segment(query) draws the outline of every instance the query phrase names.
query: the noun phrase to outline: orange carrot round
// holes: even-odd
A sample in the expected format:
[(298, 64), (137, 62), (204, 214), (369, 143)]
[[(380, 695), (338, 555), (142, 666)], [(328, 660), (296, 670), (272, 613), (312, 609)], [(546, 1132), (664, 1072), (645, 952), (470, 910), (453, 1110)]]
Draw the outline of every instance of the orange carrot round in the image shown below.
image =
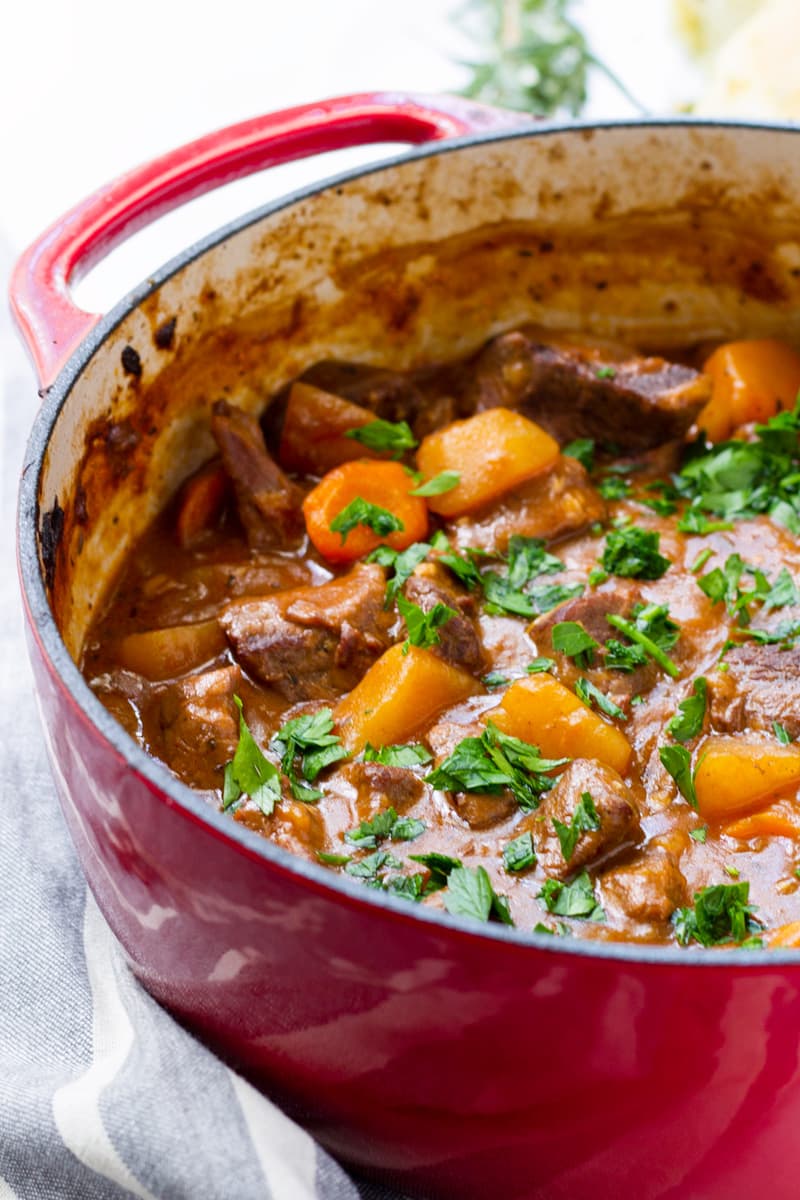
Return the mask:
[[(331, 562), (350, 562), (366, 555), (383, 543), (399, 551), (426, 537), (428, 529), (428, 510), (424, 499), (409, 494), (418, 485), (399, 463), (376, 461), (355, 461), (343, 464), (328, 473), (306, 497), (303, 507), (309, 537), (318, 551)], [(359, 511), (363, 519), (358, 521)]]

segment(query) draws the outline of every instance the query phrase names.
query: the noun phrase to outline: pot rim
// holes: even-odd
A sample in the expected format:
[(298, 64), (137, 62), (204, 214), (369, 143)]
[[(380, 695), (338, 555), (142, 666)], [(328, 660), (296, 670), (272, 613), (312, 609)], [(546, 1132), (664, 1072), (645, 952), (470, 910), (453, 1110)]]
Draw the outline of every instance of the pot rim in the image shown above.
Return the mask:
[(365, 888), (311, 861), (295, 855), (210, 806), (159, 762), (138, 746), (95, 695), (68, 652), (55, 623), (45, 589), (37, 547), (39, 483), (50, 436), (69, 393), (96, 352), (133, 310), (178, 272), (222, 242), (267, 217), (315, 195), (406, 162), (455, 152), (477, 145), (591, 131), (638, 128), (668, 130), (678, 128), (749, 130), (800, 136), (800, 123), (671, 116), (606, 120), (544, 121), (517, 129), (477, 133), (415, 147), (376, 162), (354, 167), (305, 185), (241, 215), (189, 245), (131, 289), (93, 327), (64, 364), (53, 383), (39, 392), (42, 402), (36, 414), (26, 446), (18, 496), (17, 523), (17, 558), (25, 614), (46, 664), (75, 708), (119, 757), (165, 799), (240, 851), (300, 880), (320, 892), (331, 892), (338, 902), (388, 913), (394, 918), (430, 924), (441, 936), (503, 943), (523, 954), (532, 949), (555, 955), (626, 964), (645, 964), (662, 967), (757, 968), (800, 965), (800, 953), (787, 949), (692, 949), (633, 942), (607, 942), (540, 934), (489, 922), (481, 923), (415, 904), (378, 890)]

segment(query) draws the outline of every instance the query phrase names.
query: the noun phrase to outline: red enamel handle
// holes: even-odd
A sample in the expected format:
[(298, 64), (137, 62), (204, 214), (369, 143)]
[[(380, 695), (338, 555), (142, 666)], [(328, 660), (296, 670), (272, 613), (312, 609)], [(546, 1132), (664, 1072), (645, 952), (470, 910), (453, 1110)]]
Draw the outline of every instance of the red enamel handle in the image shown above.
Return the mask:
[(345, 147), (370, 143), (393, 142), (422, 143), (476, 132), (511, 128), (525, 122), (524, 115), (494, 109), (455, 97), (378, 93), (339, 97), (259, 117), (216, 131), (139, 167), (97, 191), (58, 220), (21, 255), (12, 274), (10, 296), (12, 309), (44, 389), (51, 384), (64, 364), (101, 317), (78, 309), (70, 297), (70, 284), (129, 235), (184, 202), (224, 184), (270, 166)]

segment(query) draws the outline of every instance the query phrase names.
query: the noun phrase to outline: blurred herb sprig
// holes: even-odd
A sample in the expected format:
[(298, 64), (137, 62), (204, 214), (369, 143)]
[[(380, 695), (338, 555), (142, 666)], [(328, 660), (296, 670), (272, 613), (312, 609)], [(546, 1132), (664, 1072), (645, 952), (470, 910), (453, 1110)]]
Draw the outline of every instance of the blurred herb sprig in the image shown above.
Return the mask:
[(589, 74), (593, 69), (602, 72), (638, 110), (643, 109), (618, 77), (592, 52), (585, 35), (570, 17), (571, 0), (470, 0), (457, 18), (459, 26), (483, 51), (481, 59), (465, 63), (473, 75), (461, 94), (480, 101), (541, 116), (550, 116), (560, 112), (578, 116), (587, 100)]

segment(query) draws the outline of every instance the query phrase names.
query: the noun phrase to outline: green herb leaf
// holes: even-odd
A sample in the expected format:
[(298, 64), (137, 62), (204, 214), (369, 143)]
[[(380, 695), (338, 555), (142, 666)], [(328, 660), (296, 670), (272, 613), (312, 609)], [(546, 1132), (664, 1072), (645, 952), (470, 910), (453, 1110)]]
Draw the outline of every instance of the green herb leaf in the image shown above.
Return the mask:
[(402, 868), (402, 863), (398, 860), (388, 851), (380, 850), (357, 861), (350, 861), (345, 867), (346, 873), (363, 881), (368, 882), (373, 886), (381, 886), (378, 876), (381, 871), (387, 868), (398, 869)]
[(772, 724), (773, 731), (778, 742), (783, 745), (788, 745), (792, 743), (792, 739), (784, 724), (774, 720)]
[(511, 790), (521, 808), (526, 811), (537, 807), (542, 793), (552, 787), (554, 782), (549, 773), (566, 764), (569, 759), (549, 760), (541, 758), (538, 747), (502, 733), (490, 721), (481, 737), (464, 738), (453, 751), (425, 780), (435, 788), (455, 792), (472, 792), (499, 794), (506, 788)]
[(626, 645), (615, 639), (609, 639), (605, 644), (605, 655), (603, 663), (604, 668), (619, 670), (628, 674), (647, 663), (647, 655), (644, 649), (637, 644)]
[(629, 497), (631, 489), (631, 484), (629, 480), (617, 475), (612, 474), (605, 477), (597, 483), (597, 490), (602, 497), (607, 500), (613, 501), (625, 499)]
[(569, 863), (582, 833), (599, 830), (601, 822), (592, 797), (589, 792), (583, 792), (577, 806), (574, 811), (569, 826), (554, 818), (553, 825), (559, 839), (561, 849), (565, 862)]
[(455, 471), (444, 471), (412, 490), (409, 494), (414, 496), (423, 497), (437, 496), (452, 490), (459, 485), (461, 477), (460, 473)]
[(633, 610), (633, 620), (629, 620), (616, 614), (607, 614), (606, 619), (611, 626), (624, 634), (629, 640), (638, 645), (673, 678), (679, 676), (679, 670), (675, 663), (666, 655), (665, 650), (671, 648), (679, 638), (680, 627), (668, 617), (668, 606), (646, 605), (636, 605)]
[(691, 753), (683, 746), (666, 745), (659, 748), (659, 756), (662, 764), (674, 780), (680, 793), (693, 808), (697, 809), (697, 801), (691, 764)]
[(785, 566), (780, 572), (770, 590), (763, 599), (763, 611), (786, 606), (800, 604), (800, 592)]
[(346, 431), (344, 435), (377, 452), (391, 451), (399, 457), (404, 451), (416, 448), (418, 443), (406, 421), (392, 422), (378, 418), (363, 425)]
[(485, 686), (490, 689), (494, 689), (505, 686), (510, 682), (509, 678), (500, 672), (494, 671), (484, 676), (482, 681)]
[(391, 512), (367, 501), (360, 497), (356, 497), (334, 518), (329, 527), (331, 531), (340, 533), (343, 545), (349, 533), (360, 525), (368, 527), (380, 537), (385, 537), (394, 532), (402, 532), (405, 527), (403, 522)]
[(462, 584), (470, 590), (482, 589), (483, 580), (475, 561), (476, 554), (467, 549), (467, 556), (463, 557), (448, 548), (444, 553), (441, 553), (437, 559), (439, 563), (448, 568), (459, 580)]
[(587, 438), (580, 438), (572, 441), (563, 448), (562, 454), (573, 458), (581, 463), (587, 472), (592, 472), (594, 465), (594, 459), (595, 443), (593, 439)]
[(589, 571), (587, 578), (588, 585), (592, 588), (595, 588), (605, 582), (609, 577), (608, 573), (602, 567), (594, 567)]
[(705, 844), (707, 840), (708, 828), (707, 826), (701, 826), (689, 831), (689, 836), (698, 843)]
[(420, 855), (408, 855), (409, 859), (425, 866), (430, 873), (432, 886), (435, 891), (445, 886), (452, 871), (462, 866), (461, 860), (435, 851)]
[[(314, 803), (322, 797), (322, 791), (307, 786), (301, 779), (313, 783), (324, 768), (349, 756), (338, 735), (333, 734), (332, 709), (323, 708), (313, 713), (304, 714), (285, 723), (273, 737), (269, 747), (281, 758), (282, 770), (289, 780), (292, 793), (295, 799), (307, 803)], [(298, 776), (298, 758), (299, 762), (300, 779)]]
[(492, 916), (506, 924), (513, 925), (506, 898), (496, 895), (487, 873), (483, 867), (472, 868), (459, 866), (452, 869), (449, 874), (447, 892), (444, 898), (445, 909), (452, 915), (460, 915), (484, 922), (489, 920)]
[(691, 573), (696, 574), (700, 571), (705, 564), (714, 552), (709, 548), (706, 548), (700, 552), (690, 568)]
[(595, 651), (599, 648), (599, 644), (584, 628), (580, 623), (572, 621), (555, 623), (552, 630), (552, 643), (554, 649), (574, 659), (576, 666), (583, 668), (591, 667), (594, 661)]
[(345, 865), (351, 861), (352, 856), (325, 852), (317, 850), (316, 855), (319, 862), (329, 866), (340, 866)]
[(408, 600), (402, 594), (396, 597), (398, 609), (406, 624), (407, 638), (404, 649), (405, 654), (409, 645), (413, 645), (425, 649), (440, 643), (439, 629), (457, 615), (457, 611), (438, 601), (427, 613), (418, 605)]
[[(689, 507), (677, 523), (677, 528), (679, 532), (702, 535), (729, 530), (734, 526), (728, 521), (710, 520), (700, 509)], [(712, 551), (708, 551), (709, 556)]]
[(591, 709), (594, 703), (604, 714), (627, 721), (627, 716), (621, 708), (603, 693), (595, 685), (585, 678), (580, 678), (575, 685), (575, 691), (580, 700)]
[(596, 898), (588, 871), (584, 870), (569, 883), (554, 879), (547, 879), (537, 897), (543, 901), (548, 912), (561, 916), (587, 919), (595, 921), (605, 921), (605, 913)]
[(608, 532), (601, 561), (604, 569), (617, 576), (653, 580), (661, 578), (671, 565), (670, 560), (659, 553), (660, 535), (656, 532), (643, 530), (634, 525)]
[(429, 543), (414, 543), (401, 553), (388, 546), (380, 546), (367, 556), (367, 562), (376, 562), (380, 565), (393, 570), (393, 574), (387, 583), (384, 607), (389, 609), (399, 592), (419, 565), (426, 559), (432, 548)]
[(552, 927), (547, 925), (542, 922), (538, 922), (533, 928), (534, 933), (544, 934), (552, 936), (570, 936), (571, 932), (569, 928), (565, 923), (556, 921)]
[(530, 597), (534, 605), (535, 611), (539, 613), (546, 613), (559, 606), (569, 600), (584, 595), (584, 585), (577, 583), (575, 584), (555, 584), (532, 587), (529, 592)]
[(375, 762), (388, 766), (410, 768), (420, 765), (426, 765), (432, 761), (432, 756), (426, 747), (419, 744), (387, 745), (376, 748), (367, 742), (364, 751), (364, 760), (368, 762)]
[(281, 797), (280, 771), (263, 755), (244, 719), (242, 700), (234, 694), (234, 701), (239, 711), (239, 738), (233, 760), (226, 765), (224, 773), (223, 800), (222, 808), (224, 812), (234, 807), (243, 795), (248, 795), (266, 816), (271, 815), (277, 802)]
[(616, 375), (616, 371), (614, 367), (610, 366), (602, 366), (596, 370), (596, 377), (599, 379), (613, 379)]
[(753, 918), (754, 909), (749, 903), (749, 882), (742, 882), (733, 884), (720, 884), (701, 889), (694, 897), (694, 908), (678, 908), (672, 918), (677, 940), (682, 945), (688, 945), (693, 940), (706, 947), (733, 942), (741, 944), (748, 940), (750, 935), (760, 930), (760, 926)]
[(537, 657), (527, 664), (526, 669), (527, 673), (532, 674), (551, 671), (555, 668), (556, 664), (554, 660), (548, 657)]
[(701, 732), (706, 711), (707, 695), (707, 680), (703, 677), (698, 677), (693, 684), (693, 694), (679, 703), (679, 713), (675, 714), (667, 724), (666, 729), (669, 734), (679, 742), (686, 742), (697, 736)]
[(510, 873), (519, 873), (536, 865), (536, 860), (531, 832), (525, 832), (507, 844), (503, 849), (503, 860), (506, 871)]

